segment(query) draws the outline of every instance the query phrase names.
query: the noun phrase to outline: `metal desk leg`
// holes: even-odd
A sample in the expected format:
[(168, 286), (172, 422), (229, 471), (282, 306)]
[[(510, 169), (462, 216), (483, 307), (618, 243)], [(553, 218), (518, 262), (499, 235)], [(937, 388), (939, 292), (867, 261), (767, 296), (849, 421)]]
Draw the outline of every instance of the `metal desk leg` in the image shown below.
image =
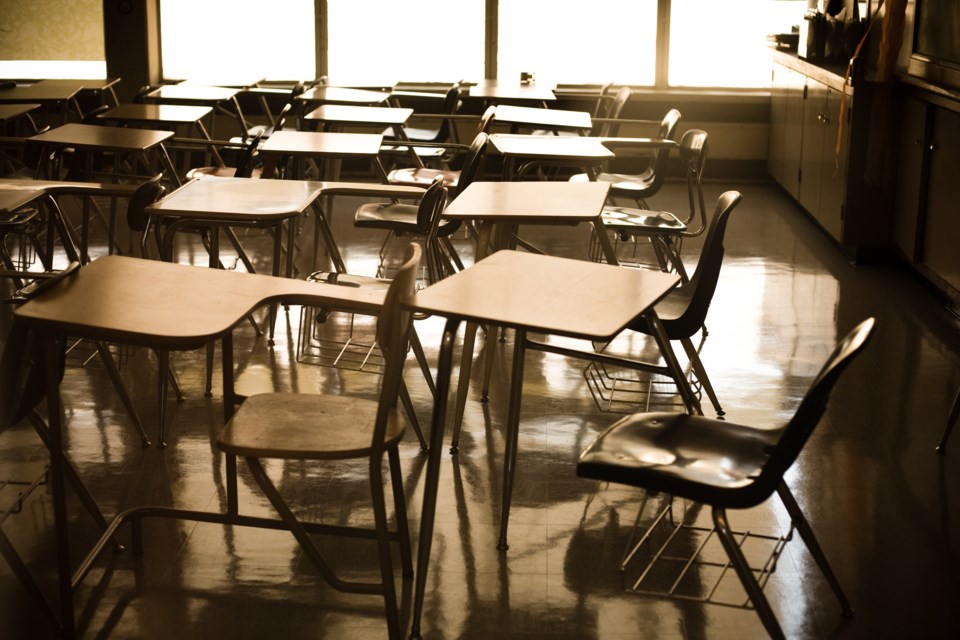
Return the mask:
[(60, 335), (45, 333), (39, 334), (44, 346), (44, 367), (46, 379), (50, 453), (51, 489), (53, 497), (59, 586), (60, 621), (64, 637), (71, 638), (75, 637), (75, 625), (73, 607), (73, 586), (69, 548), (69, 535), (66, 503), (65, 480), (62, 433), (63, 429), (58, 375), (60, 346), (64, 338)]
[(942, 437), (936, 449), (937, 452), (942, 455), (945, 454), (945, 448), (949, 437), (960, 415), (960, 390), (958, 393), (951, 408)]
[(507, 531), (515, 472), (518, 443), (520, 407), (521, 403), (524, 369), (526, 330), (518, 328), (515, 332), (514, 356), (511, 379), (507, 428), (507, 437), (505, 445), (503, 490), (501, 512), (500, 532), (497, 546), (497, 550), (506, 550), (510, 547), (507, 542)]
[(452, 365), (453, 351), (460, 320), (456, 319), (448, 319), (443, 332), (438, 360), (437, 387), (434, 403), (427, 468), (426, 473), (416, 569), (414, 600), (410, 635), (411, 639), (420, 639), (420, 621), (422, 613), (435, 519), (444, 432), (444, 419), (446, 412)]
[(594, 231), (608, 263), (612, 265), (618, 265), (619, 263), (615, 252), (606, 229), (599, 218), (593, 220)]

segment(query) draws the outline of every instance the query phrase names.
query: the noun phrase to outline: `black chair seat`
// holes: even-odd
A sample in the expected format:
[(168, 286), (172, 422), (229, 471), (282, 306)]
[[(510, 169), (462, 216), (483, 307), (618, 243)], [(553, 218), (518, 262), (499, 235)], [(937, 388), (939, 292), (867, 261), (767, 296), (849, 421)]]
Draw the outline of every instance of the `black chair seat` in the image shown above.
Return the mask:
[(648, 233), (654, 232), (658, 234), (679, 234), (687, 229), (687, 225), (674, 214), (664, 211), (652, 211), (621, 207), (607, 207), (602, 210), (601, 220), (606, 228), (629, 235), (634, 231), (642, 231)]
[(782, 431), (752, 428), (710, 418), (674, 413), (647, 413), (627, 416), (604, 431), (581, 457), (577, 470), (579, 476), (641, 487), (727, 508), (747, 508), (765, 501), (776, 487), (776, 483), (758, 483), (759, 478)]
[[(359, 228), (369, 228), (393, 231), (400, 233), (408, 233), (426, 235), (430, 229), (423, 229), (418, 221), (418, 213), (419, 209), (418, 205), (385, 203), (369, 203), (360, 206), (356, 211), (354, 225)], [(450, 235), (459, 228), (461, 222), (440, 219), (437, 229), (437, 236), (442, 237)]]
[(446, 170), (426, 168), (417, 168), (411, 167), (392, 170), (388, 175), (387, 183), (409, 186), (418, 186), (426, 188), (438, 177), (442, 178), (444, 186), (450, 189), (457, 190), (461, 171), (454, 170)]

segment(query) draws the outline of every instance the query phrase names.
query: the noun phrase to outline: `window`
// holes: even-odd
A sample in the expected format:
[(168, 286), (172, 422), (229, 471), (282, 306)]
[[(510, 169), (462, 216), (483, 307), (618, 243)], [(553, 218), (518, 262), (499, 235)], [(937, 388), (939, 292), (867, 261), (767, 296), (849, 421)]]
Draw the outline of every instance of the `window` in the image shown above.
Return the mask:
[(499, 0), (498, 78), (518, 79), (521, 71), (534, 72), (538, 81), (569, 84), (614, 82), (618, 84), (653, 85), (655, 77), (657, 14), (657, 0), (597, 0), (577, 6), (545, 0)]
[(447, 82), (482, 79), (484, 75), (484, 0), (459, 0), (454, 4), (439, 3), (433, 0), (327, 0), (328, 73), (332, 84), (347, 85), (390, 86), (399, 81)]
[(190, 80), (228, 85), (244, 85), (260, 79), (277, 80), (309, 80), (316, 77), (316, 46), (314, 14), (314, 3), (309, 0), (273, 0), (267, 3), (256, 0), (162, 0), (160, 4), (161, 44), (161, 63), (164, 78), (170, 80)]
[(51, 0), (35, 0), (31, 2), (3, 2), (0, 11), (0, 47), (3, 59), (0, 63), (0, 77), (23, 79), (106, 79), (106, 66), (104, 52), (103, 3), (98, 0), (81, 0), (71, 3), (69, 10), (65, 10), (64, 3)]
[(769, 87), (772, 52), (766, 41), (766, 34), (789, 32), (792, 25), (800, 21), (807, 5), (806, 1), (742, 0), (731, 3), (724, 3), (713, 0), (671, 0), (668, 85), (673, 86), (702, 87), (742, 87), (746, 88)]

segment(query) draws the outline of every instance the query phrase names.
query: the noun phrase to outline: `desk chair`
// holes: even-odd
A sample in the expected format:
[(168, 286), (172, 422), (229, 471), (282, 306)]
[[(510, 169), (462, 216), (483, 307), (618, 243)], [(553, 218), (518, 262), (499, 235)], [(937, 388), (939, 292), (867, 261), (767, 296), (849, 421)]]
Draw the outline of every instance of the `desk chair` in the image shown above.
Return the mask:
[(437, 178), (441, 179), (444, 187), (449, 190), (450, 200), (454, 198), (481, 175), (487, 155), (487, 149), (488, 135), (483, 131), (479, 131), (467, 149), (462, 167), (458, 170), (448, 170), (425, 168), (405, 168), (392, 171), (388, 174), (388, 180), (390, 184), (428, 188)]
[(451, 261), (460, 269), (464, 268), (449, 243), (442, 244), (442, 240), (447, 238), (459, 228), (460, 221), (442, 219), (441, 214), (446, 204), (448, 191), (442, 175), (437, 175), (432, 180), (417, 205), (378, 202), (361, 205), (355, 212), (354, 226), (359, 229), (375, 229), (389, 231), (380, 249), (377, 277), (384, 277), (390, 246), (394, 238), (406, 235), (422, 238), (427, 252), (428, 278), (430, 282), (438, 281), (452, 271)]
[[(421, 249), (412, 243), (407, 249), (403, 264), (391, 284), (377, 324), (377, 339), (387, 362), (377, 401), (338, 395), (274, 393), (254, 395), (244, 402), (217, 439), (217, 447), (227, 455), (243, 457), (255, 480), (302, 547), (306, 555), (330, 585), (341, 591), (382, 595), (384, 599), (389, 637), (396, 640), (401, 637), (400, 618), (396, 598), (390, 542), (399, 541), (403, 577), (412, 577), (413, 571), (398, 446), (404, 434), (403, 418), (396, 408), (413, 315), (402, 306), (414, 294)], [(341, 536), (376, 538), (381, 579), (379, 583), (362, 583), (343, 580), (334, 573), (263, 467), (263, 459), (311, 461), (367, 460), (375, 523), (375, 530), (336, 526), (329, 532)], [(389, 530), (384, 492), (383, 461), (385, 454), (389, 464), (397, 529)]]
[[(444, 94), (440, 111), (435, 121), (439, 121), (438, 125), (417, 127), (411, 126), (404, 126), (404, 132), (408, 140), (417, 143), (458, 143), (459, 139), (455, 124), (449, 116), (456, 114), (462, 105), (460, 98), (460, 82), (455, 82)], [(442, 147), (418, 146), (413, 149), (423, 160), (445, 161), (449, 160), (450, 150)], [(398, 138), (392, 127), (383, 132), (385, 139), (397, 140)], [(398, 103), (402, 102), (403, 92), (395, 92), (391, 97), (393, 101)], [(414, 118), (422, 117), (427, 114), (415, 114)], [(404, 149), (390, 149), (391, 152), (402, 151)]]
[(793, 464), (824, 413), (832, 390), (841, 373), (868, 343), (875, 319), (869, 318), (858, 325), (841, 341), (815, 379), (790, 421), (780, 428), (759, 428), (678, 413), (643, 413), (627, 416), (606, 429), (579, 456), (577, 476), (638, 487), (652, 493), (662, 492), (711, 506), (714, 527), (720, 541), (767, 632), (772, 638), (784, 638), (783, 632), (728, 523), (727, 509), (748, 509), (764, 502), (775, 492), (779, 495), (795, 527), (839, 600), (844, 617), (850, 617), (853, 611), (811, 528), (784, 479), (784, 474)]
[(680, 255), (683, 239), (701, 235), (706, 228), (706, 214), (702, 186), (702, 178), (708, 150), (708, 134), (701, 130), (691, 129), (684, 134), (679, 147), (679, 158), (687, 180), (689, 210), (683, 218), (671, 212), (613, 206), (605, 206), (600, 217), (604, 227), (614, 233), (618, 240), (626, 241), (632, 239), (636, 249), (636, 237), (647, 237), (653, 246), (659, 266), (664, 271), (675, 270), (685, 282), (689, 280)]
[[(610, 192), (611, 197), (625, 197), (633, 199), (640, 208), (647, 209), (646, 199), (658, 192), (663, 183), (669, 152), (669, 145), (655, 151), (644, 171), (637, 174), (621, 174), (602, 172), (597, 176), (596, 181), (611, 183)], [(663, 140), (674, 140), (677, 126), (681, 117), (680, 111), (672, 108), (664, 117), (660, 123), (657, 138)], [(573, 181), (587, 181), (591, 178), (586, 174), (576, 174), (569, 179)], [(610, 142), (607, 146), (615, 150), (616, 144)], [(615, 136), (615, 132), (607, 135)]]
[[(45, 398), (46, 374), (43, 368), (43, 347), (35, 333), (29, 330), (15, 317), (6, 317), (4, 324), (6, 329), (0, 359), (0, 432), (27, 418), (42, 441), (49, 448), (49, 428), (37, 408)], [(0, 528), (0, 553), (18, 580), (31, 597), (42, 609), (58, 633), (62, 630), (58, 608), (47, 596), (9, 539)], [(100, 529), (105, 531), (107, 523), (93, 496), (87, 489), (68, 457), (64, 453), (57, 463), (51, 461), (51, 466), (58, 464), (62, 467), (65, 476), (85, 509)], [(20, 303), (31, 299), (58, 280), (67, 277), (81, 264), (74, 261), (67, 269), (44, 280), (40, 280), (18, 291), (12, 301)], [(16, 504), (22, 505), (36, 488), (43, 484), (49, 471), (47, 466), (42, 476), (35, 481), (14, 482), (25, 487), (20, 492), (14, 507), (0, 514), (0, 524), (17, 513)], [(60, 358), (55, 376), (59, 381), (64, 375), (66, 342), (60, 343)]]
[[(702, 331), (709, 308), (718, 282), (723, 260), (725, 235), (730, 216), (741, 200), (741, 194), (736, 191), (726, 191), (718, 200), (695, 272), (688, 282), (682, 283), (668, 294), (654, 307), (668, 337), (672, 341), (680, 341), (687, 355), (696, 378), (709, 398), (717, 414), (722, 416), (724, 412), (712, 386), (692, 340), (693, 336)], [(660, 374), (667, 372), (662, 366), (614, 355), (551, 346), (552, 351), (564, 355), (592, 360), (584, 374), (589, 379), (593, 374), (596, 380), (614, 377), (600, 364)], [(653, 336), (653, 329), (642, 317), (626, 327), (630, 330)]]

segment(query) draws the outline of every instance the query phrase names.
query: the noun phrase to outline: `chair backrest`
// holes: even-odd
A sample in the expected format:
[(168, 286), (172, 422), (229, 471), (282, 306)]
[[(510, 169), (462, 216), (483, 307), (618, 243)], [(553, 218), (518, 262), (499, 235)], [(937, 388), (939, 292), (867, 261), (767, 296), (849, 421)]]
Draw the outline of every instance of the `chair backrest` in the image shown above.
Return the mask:
[(409, 243), (403, 262), (388, 288), (377, 322), (377, 343), (383, 354), (385, 361), (385, 366), (382, 378), (377, 419), (372, 442), (375, 456), (382, 446), (389, 416), (396, 405), (400, 387), (412, 321), (412, 312), (404, 307), (404, 303), (415, 293), (417, 277), (422, 251), (417, 243)]
[[(656, 150), (648, 168), (651, 173), (652, 180), (649, 193), (655, 193), (662, 185), (665, 177), (666, 167), (670, 154), (670, 150), (666, 148)], [(665, 116), (661, 123), (659, 130), (660, 139), (675, 140), (676, 129), (681, 117), (680, 111), (672, 108)]]
[(425, 236), (428, 235), (435, 220), (440, 214), (445, 204), (447, 195), (447, 190), (444, 186), (442, 176), (437, 176), (426, 190), (420, 200), (417, 215), (417, 223), (418, 231)]
[(94, 125), (102, 123), (97, 117), (112, 108), (108, 105), (102, 104), (95, 107), (82, 116), (82, 124), (92, 124)]
[[(623, 108), (628, 101), (632, 93), (630, 87), (624, 86), (619, 89), (616, 95), (608, 107), (604, 118), (615, 120), (619, 118)], [(613, 122), (604, 122), (601, 127), (598, 136), (617, 137), (620, 127), (619, 123)]]
[(460, 193), (479, 177), (482, 172), (487, 153), (488, 145), (488, 135), (483, 132), (479, 132), (470, 145), (459, 174), (457, 181), (456, 191), (454, 197)]
[(285, 104), (277, 115), (273, 123), (273, 133), (281, 130), (285, 127), (287, 120), (293, 109), (293, 103), (289, 102)]
[[(442, 113), (448, 115), (456, 114), (459, 110), (461, 104), (460, 97), (460, 84), (456, 83), (447, 90), (444, 99), (442, 109)], [(452, 126), (452, 120), (444, 118), (441, 123), (433, 142), (457, 141), (456, 127)]]
[(158, 200), (164, 195), (165, 187), (160, 183), (164, 173), (160, 173), (139, 185), (129, 201), (127, 209), (127, 224), (131, 230), (143, 232), (148, 228), (149, 218), (145, 212), (145, 208)]
[(724, 240), (729, 217), (742, 198), (739, 192), (731, 190), (724, 193), (718, 199), (715, 211), (706, 234), (700, 257), (695, 272), (688, 282), (678, 286), (678, 295), (686, 298), (688, 302), (686, 308), (679, 316), (663, 324), (672, 339), (692, 336), (702, 328), (718, 282), (724, 254)]
[(496, 112), (496, 105), (489, 105), (482, 115), (478, 127), (478, 131), (484, 133), (489, 133), (489, 129), (494, 119), (494, 116)]
[[(708, 149), (708, 134), (701, 130), (693, 129), (686, 132), (681, 140), (679, 150), (679, 159), (687, 178), (689, 214), (685, 222), (689, 226), (684, 236), (698, 236), (706, 227), (706, 211), (702, 188), (702, 180)], [(700, 222), (698, 227), (690, 227), (695, 217), (699, 217)]]
[(813, 431), (822, 418), (832, 391), (840, 375), (857, 355), (862, 352), (868, 343), (874, 327), (875, 319), (871, 317), (862, 321), (841, 340), (828, 359), (811, 385), (793, 416), (784, 429), (757, 483), (770, 483), (774, 485), (770, 490), (775, 489), (783, 474), (794, 462)]
[(234, 177), (243, 178), (248, 178), (252, 177), (252, 173), (256, 162), (255, 162), (260, 142), (265, 132), (261, 130), (252, 136), (238, 158)]

